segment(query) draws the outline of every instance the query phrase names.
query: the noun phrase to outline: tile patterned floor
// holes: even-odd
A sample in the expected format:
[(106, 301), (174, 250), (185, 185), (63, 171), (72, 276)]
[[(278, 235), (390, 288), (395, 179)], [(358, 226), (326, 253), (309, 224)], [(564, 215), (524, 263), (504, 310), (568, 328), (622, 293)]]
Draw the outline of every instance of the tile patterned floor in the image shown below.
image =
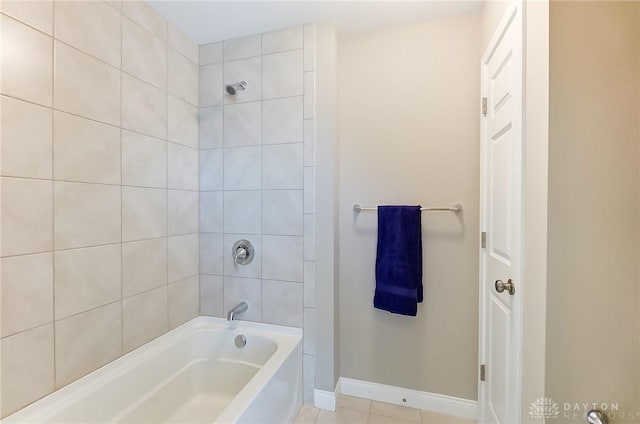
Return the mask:
[(336, 411), (332, 412), (318, 409), (311, 405), (306, 404), (302, 406), (294, 422), (296, 424), (474, 424), (475, 421), (412, 408), (343, 395), (338, 395)]

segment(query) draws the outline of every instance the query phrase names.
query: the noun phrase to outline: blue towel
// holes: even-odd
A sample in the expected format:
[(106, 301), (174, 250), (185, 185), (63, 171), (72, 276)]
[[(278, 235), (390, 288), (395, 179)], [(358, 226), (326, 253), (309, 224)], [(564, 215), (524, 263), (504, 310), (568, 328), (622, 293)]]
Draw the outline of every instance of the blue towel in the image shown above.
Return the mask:
[(374, 307), (394, 313), (411, 316), (417, 316), (417, 303), (423, 302), (422, 267), (421, 207), (422, 206), (378, 206), (378, 231), (376, 269), (376, 287), (374, 299)]

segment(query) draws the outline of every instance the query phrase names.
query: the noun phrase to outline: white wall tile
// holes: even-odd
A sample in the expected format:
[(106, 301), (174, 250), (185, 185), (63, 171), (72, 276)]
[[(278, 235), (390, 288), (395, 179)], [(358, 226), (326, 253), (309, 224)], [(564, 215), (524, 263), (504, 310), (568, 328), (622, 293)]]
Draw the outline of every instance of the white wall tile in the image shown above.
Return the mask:
[(122, 70), (142, 80), (159, 88), (166, 90), (167, 84), (167, 47), (165, 42), (150, 33), (142, 27), (133, 21), (127, 18), (122, 18)]
[(199, 61), (199, 48), (197, 44), (189, 39), (186, 35), (175, 26), (170, 23), (168, 25), (168, 40), (169, 46), (182, 54), (197, 65)]
[(163, 40), (167, 40), (167, 22), (154, 10), (146, 2), (139, 0), (127, 0), (123, 2), (122, 9), (122, 13), (130, 18), (157, 37)]
[(194, 276), (168, 285), (168, 320), (169, 328), (174, 328), (199, 315), (199, 276)]
[(223, 149), (205, 149), (200, 151), (200, 190), (223, 190)]
[(0, 144), (1, 175), (8, 176), (50, 179), (52, 175), (52, 129), (53, 125), (52, 110), (30, 103), (6, 97), (0, 96), (0, 107), (2, 111), (0, 115), (0, 136), (2, 140)]
[(122, 341), (123, 353), (128, 352), (150, 341), (166, 332), (168, 328), (168, 308), (167, 287), (164, 286), (129, 298), (123, 299), (122, 310)]
[(223, 234), (205, 233), (200, 233), (200, 274), (223, 275), (223, 264), (224, 254), (223, 250), (224, 242)]
[(223, 64), (213, 64), (205, 66), (201, 66), (199, 70), (199, 99), (201, 107), (223, 105)]
[(197, 107), (198, 103), (199, 67), (181, 54), (169, 48), (168, 53), (168, 92), (173, 95)]
[(121, 11), (122, 9), (122, 0), (105, 0), (106, 3), (113, 8), (118, 11)]
[(168, 143), (168, 187), (175, 189), (198, 190), (199, 186), (198, 170), (199, 162), (199, 153), (197, 149), (190, 148), (172, 143)]
[(122, 235), (123, 241), (131, 241), (167, 236), (167, 191), (163, 189), (142, 188), (132, 187), (122, 187)]
[(208, 232), (223, 233), (223, 191), (214, 191), (212, 192), (200, 192), (200, 232)]
[(316, 337), (317, 339), (316, 331), (316, 309), (308, 308), (304, 308), (304, 326), (303, 331), (304, 335), (303, 342), (303, 351), (305, 355), (310, 354), (315, 355), (316, 351)]
[(168, 280), (167, 273), (167, 238), (159, 238), (155, 239), (124, 243), (122, 247), (122, 291), (123, 297), (129, 297), (145, 291), (166, 285)]
[(127, 185), (146, 187), (167, 188), (167, 142), (163, 140), (158, 139), (125, 130), (122, 130), (122, 184)]
[(282, 281), (303, 282), (303, 237), (295, 236), (281, 236), (263, 235), (263, 255), (262, 278)]
[(311, 213), (315, 213), (315, 167), (304, 167), (304, 213), (307, 214)]
[[(253, 234), (224, 234), (224, 241), (223, 249), (224, 261), (224, 275), (229, 276), (253, 278), (261, 278), (262, 260), (262, 236)], [(232, 248), (236, 241), (240, 240), (243, 239), (250, 241), (254, 247), (255, 253), (254, 259), (251, 263), (244, 265), (239, 265), (234, 263), (232, 255)]]
[(199, 109), (200, 116), (199, 119), (199, 133), (200, 131), (199, 144), (200, 148), (219, 148), (223, 147), (223, 107), (208, 107)]
[(267, 280), (263, 280), (262, 287), (262, 321), (271, 324), (297, 327), (301, 328), (303, 325), (303, 284), (297, 283)]
[(0, 219), (0, 228), (2, 244), (0, 242), (1, 255), (6, 256), (47, 251), (51, 250), (53, 245), (52, 236), (53, 223), (52, 218), (52, 185), (50, 181), (8, 178), (4, 177), (0, 181), (1, 210)]
[(4, 15), (0, 15), (0, 38), (11, 44), (12, 48), (3, 48), (0, 54), (0, 92), (7, 95), (47, 106), (52, 106), (53, 69), (51, 65), (53, 56), (53, 47), (51, 38), (19, 22)]
[(303, 95), (303, 49), (284, 52), (262, 56), (262, 72), (263, 76), (262, 87), (262, 94), (264, 99), (268, 99)]
[(292, 143), (303, 141), (303, 96), (293, 97), (264, 101), (262, 107), (262, 120), (263, 144)]
[(170, 283), (188, 278), (199, 273), (199, 237), (197, 233), (190, 235), (168, 237), (168, 278)]
[(224, 61), (229, 61), (246, 58), (257, 56), (261, 55), (261, 39), (260, 35), (253, 35), (249, 36), (227, 40), (223, 41), (223, 53)]
[(138, 79), (122, 74), (122, 127), (131, 130), (162, 139), (166, 139), (167, 135), (167, 96), (163, 91)]
[(302, 190), (263, 190), (262, 209), (263, 233), (273, 235), (303, 235), (303, 194)]
[(262, 96), (262, 62), (260, 57), (250, 58), (251, 59), (236, 60), (224, 63), (224, 77), (223, 84), (233, 84), (242, 81), (247, 81), (247, 86), (245, 90), (237, 92), (234, 97), (224, 93), (224, 103), (229, 104), (245, 102), (252, 102), (261, 100)]
[[(116, 68), (110, 66), (101, 61), (64, 44), (57, 41), (55, 43), (54, 107), (60, 110), (115, 125), (120, 125), (121, 100), (120, 95), (120, 71)], [(45, 66), (50, 67), (49, 63)]]
[(303, 48), (303, 27), (295, 27), (292, 28), (266, 33), (262, 35), (262, 54), (267, 54)]
[(2, 259), (0, 268), (2, 283), (0, 287), (1, 314), (0, 319), (1, 326), (0, 331), (0, 336), (4, 337), (53, 321), (53, 253), (16, 256)]
[(304, 120), (304, 166), (315, 166), (315, 155), (316, 127), (316, 119), (310, 119), (308, 120)]
[(202, 275), (200, 277), (200, 314), (203, 315), (218, 317), (225, 317), (224, 306), (224, 284), (222, 276)]
[(249, 321), (255, 321), (260, 322), (262, 318), (261, 307), (262, 290), (261, 289), (261, 280), (249, 278), (224, 277), (224, 311), (228, 311), (243, 301), (248, 304), (248, 310), (245, 312), (236, 316), (237, 319)]
[(224, 148), (224, 190), (260, 190), (262, 183), (261, 167), (262, 157), (262, 147), (242, 147), (238, 148)]
[(223, 60), (223, 42), (221, 41), (199, 46), (200, 51), (199, 60), (199, 64), (202, 66), (217, 63), (221, 63)]
[(261, 217), (261, 191), (224, 191), (224, 233), (237, 233), (260, 234), (262, 230)]
[(189, 147), (198, 148), (198, 144), (199, 130), (198, 125), (199, 111), (197, 107), (169, 95), (168, 100), (168, 139), (173, 142), (184, 145)]
[(305, 402), (313, 403), (314, 398), (315, 382), (315, 355), (303, 355), (303, 398)]
[(120, 13), (105, 3), (100, 2), (55, 1), (55, 22), (54, 29), (56, 39), (64, 42), (106, 62), (116, 67), (120, 67), (121, 61), (121, 17)]
[(2, 388), (3, 395), (0, 401), (0, 405), (3, 415), (7, 415), (46, 395), (54, 390), (54, 348), (53, 325), (47, 324), (0, 340), (0, 353), (2, 374), (0, 383)]
[(120, 128), (60, 112), (54, 111), (54, 148), (53, 152), (54, 178), (58, 180), (112, 184), (121, 184), (121, 132)]
[(252, 146), (261, 144), (261, 102), (252, 102), (241, 104), (224, 106), (224, 147)]
[(316, 266), (316, 261), (304, 261), (304, 307), (315, 307), (316, 303), (315, 296)]
[(303, 189), (303, 143), (297, 143), (295, 144), (269, 145), (263, 147), (263, 181), (263, 189)]
[(198, 191), (169, 190), (168, 197), (168, 227), (169, 235), (177, 235), (194, 233), (198, 233), (199, 223), (199, 195)]
[(121, 244), (58, 251), (54, 253), (55, 285), (55, 319), (58, 320), (119, 300), (121, 295)]
[(316, 252), (316, 235), (315, 214), (304, 214), (304, 260), (316, 260), (315, 250)]
[(9, 15), (50, 35), (53, 35), (53, 0), (32, 1), (10, 0), (3, 0), (0, 4), (0, 10), (4, 13)]
[(304, 26), (304, 71), (308, 71), (315, 70), (316, 64), (316, 24), (309, 24)]
[(315, 81), (315, 70), (310, 72), (304, 72), (304, 119), (311, 119), (315, 118), (316, 110), (315, 111), (316, 106), (315, 95), (316, 90)]
[(117, 302), (55, 322), (56, 341), (55, 346), (56, 388), (59, 388), (117, 358), (121, 353), (121, 303)]
[(54, 182), (54, 216), (55, 222), (54, 235), (56, 249), (63, 249), (121, 242), (121, 187), (82, 183)]

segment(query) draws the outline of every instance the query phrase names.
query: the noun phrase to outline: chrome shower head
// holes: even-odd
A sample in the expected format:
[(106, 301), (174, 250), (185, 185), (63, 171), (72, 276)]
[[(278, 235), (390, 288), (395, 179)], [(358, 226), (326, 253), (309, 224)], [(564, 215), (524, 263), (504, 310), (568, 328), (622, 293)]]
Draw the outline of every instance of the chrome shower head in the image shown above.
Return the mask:
[(242, 91), (246, 89), (247, 85), (247, 81), (242, 81), (232, 84), (227, 84), (226, 87), (226, 91), (228, 95), (234, 96), (236, 95), (238, 91)]

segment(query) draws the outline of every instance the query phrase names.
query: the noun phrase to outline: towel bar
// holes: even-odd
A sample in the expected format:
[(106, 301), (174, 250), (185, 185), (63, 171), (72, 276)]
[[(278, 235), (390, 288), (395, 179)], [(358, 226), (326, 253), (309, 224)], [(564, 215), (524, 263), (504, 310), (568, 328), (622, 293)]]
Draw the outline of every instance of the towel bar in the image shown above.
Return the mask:
[[(462, 204), (454, 204), (453, 206), (444, 208), (421, 208), (421, 211), (450, 211), (455, 213), (459, 213), (462, 209)], [(353, 211), (357, 213), (364, 211), (377, 211), (377, 207), (363, 207), (358, 204), (353, 204)]]

